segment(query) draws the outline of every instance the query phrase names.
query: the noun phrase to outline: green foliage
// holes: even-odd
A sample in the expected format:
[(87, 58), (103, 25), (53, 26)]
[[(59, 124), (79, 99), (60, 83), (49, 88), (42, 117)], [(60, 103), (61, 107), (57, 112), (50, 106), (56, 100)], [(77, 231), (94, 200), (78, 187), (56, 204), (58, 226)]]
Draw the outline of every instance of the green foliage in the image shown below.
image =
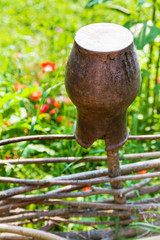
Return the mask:
[(145, 22), (133, 21), (129, 21), (124, 25), (125, 27), (130, 29), (134, 35), (134, 42), (137, 49), (139, 50), (143, 49), (145, 45), (149, 44), (151, 42), (156, 39), (156, 38), (160, 33), (160, 28), (157, 28), (155, 24), (151, 21)]
[(112, 0), (90, 0), (85, 6), (85, 8), (90, 8), (96, 5), (106, 2), (110, 1)]
[(155, 225), (151, 223), (147, 223), (137, 222), (135, 223), (131, 223), (129, 227), (127, 228), (136, 228), (138, 231), (138, 229), (142, 229), (147, 231), (156, 233), (160, 233), (160, 227)]
[(138, 5), (137, 3), (137, 7), (139, 7), (144, 4), (144, 3), (148, 1), (149, 0), (139, 0)]

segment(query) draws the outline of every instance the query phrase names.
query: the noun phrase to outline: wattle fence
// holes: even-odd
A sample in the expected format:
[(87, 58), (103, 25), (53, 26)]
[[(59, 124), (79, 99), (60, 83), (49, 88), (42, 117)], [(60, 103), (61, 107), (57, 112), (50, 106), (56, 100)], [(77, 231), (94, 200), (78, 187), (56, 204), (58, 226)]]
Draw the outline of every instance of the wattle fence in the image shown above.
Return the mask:
[[(108, 169), (104, 168), (92, 171), (87, 171), (75, 174), (54, 177), (48, 180), (27, 179), (23, 179), (8, 177), (0, 177), (0, 184), (9, 183), (11, 188), (0, 192), (0, 240), (15, 240), (45, 239), (50, 240), (75, 239), (90, 239), (97, 240), (99, 239), (108, 240), (124, 238), (132, 238), (136, 236), (142, 236), (150, 231), (154, 232), (154, 226), (160, 226), (160, 197), (155, 198), (139, 199), (142, 196), (147, 194), (158, 193), (160, 189), (160, 184), (158, 180), (155, 185), (151, 184), (153, 178), (159, 178), (160, 174), (159, 170), (160, 166), (160, 151), (158, 152), (150, 152), (130, 154), (123, 155), (126, 159), (130, 160), (130, 164), (121, 165), (121, 176), (111, 178), (108, 175)], [(53, 164), (79, 162), (103, 162), (107, 161), (107, 156), (69, 157), (65, 157), (28, 159), (18, 159), (0, 160), (0, 165), (11, 164), (11, 165), (24, 164)], [(32, 136), (19, 137), (0, 141), (0, 146), (23, 141), (42, 140), (72, 140), (76, 138), (72, 135), (36, 135)], [(129, 180), (136, 181), (131, 187), (126, 187), (118, 189), (102, 187), (98, 184), (107, 183), (115, 184)], [(154, 139), (159, 142), (160, 135), (143, 135), (139, 136), (129, 136), (128, 141), (137, 140), (150, 140)], [(81, 226), (85, 226), (93, 230), (79, 231), (72, 231), (68, 232), (67, 224), (72, 223)], [(85, 202), (85, 197), (99, 195), (110, 196), (101, 201), (89, 202)], [(127, 225), (134, 222), (144, 222), (148, 221), (154, 225), (147, 226), (147, 229), (139, 224), (139, 229), (132, 227)], [(39, 221), (45, 223), (39, 230), (28, 228), (31, 223), (36, 225)], [(26, 207), (32, 204), (38, 205), (38, 210), (31, 211)], [(53, 226), (61, 226), (63, 232), (52, 232)], [(44, 210), (39, 210), (40, 206), (44, 209), (44, 206), (53, 206), (53, 210)], [(45, 189), (41, 195), (35, 192), (40, 189)], [(148, 170), (143, 175), (137, 173), (143, 170)], [(56, 190), (49, 190), (51, 186), (57, 186)], [(123, 203), (117, 203), (116, 199), (123, 199)], [(93, 217), (102, 220), (93, 221)], [(114, 220), (107, 220), (110, 216)], [(123, 159), (120, 155), (118, 159)], [(12, 187), (14, 183), (17, 187)], [(85, 191), (81, 190), (86, 187)], [(81, 197), (81, 201), (77, 200)]]

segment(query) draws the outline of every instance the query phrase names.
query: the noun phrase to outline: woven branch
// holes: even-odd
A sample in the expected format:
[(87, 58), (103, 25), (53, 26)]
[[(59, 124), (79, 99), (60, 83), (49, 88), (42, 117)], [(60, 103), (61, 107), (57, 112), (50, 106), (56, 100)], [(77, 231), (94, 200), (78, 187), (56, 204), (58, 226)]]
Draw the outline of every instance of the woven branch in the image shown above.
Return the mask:
[[(97, 184), (105, 183), (110, 182), (110, 183), (115, 182), (131, 180), (139, 180), (149, 178), (159, 177), (160, 176), (160, 172), (152, 172), (154, 173), (149, 173), (141, 175), (133, 175), (121, 176), (112, 178), (106, 177), (96, 178), (93, 180), (64, 180), (66, 181), (60, 180), (56, 180), (52, 179), (48, 180), (35, 180), (25, 179), (21, 179), (6, 177), (0, 177), (0, 182), (5, 183), (14, 183), (18, 184), (35, 185), (37, 186), (41, 185), (45, 187), (49, 186), (66, 185), (74, 185), (89, 186)], [(1, 198), (1, 194), (0, 196)]]
[[(100, 203), (94, 202), (95, 203), (86, 202), (82, 202), (70, 201), (70, 203), (73, 207), (66, 208), (48, 211), (24, 211), (17, 213), (17, 215), (5, 217), (1, 217), (0, 222), (1, 223), (5, 223), (9, 222), (18, 221), (37, 218), (42, 217), (64, 216), (75, 216), (76, 212), (77, 214), (81, 208), (88, 212), (94, 209), (101, 210), (121, 210), (132, 211), (132, 213), (137, 210), (137, 213), (141, 213), (142, 211), (151, 210), (159, 210), (160, 208), (160, 204), (158, 203), (144, 204), (135, 204), (133, 205), (132, 203), (128, 204), (124, 204), (120, 205), (121, 204)], [(65, 200), (63, 204), (61, 201), (61, 205), (69, 205)]]
[[(136, 163), (126, 164), (121, 166), (121, 175), (124, 175), (140, 171), (144, 169), (146, 169), (146, 170), (155, 168), (156, 169), (160, 168), (160, 159), (152, 159), (154, 160), (150, 160)], [(106, 167), (105, 169), (89, 171), (86, 172), (69, 175), (62, 176), (54, 178), (56, 180), (76, 180), (89, 179), (98, 177), (107, 176), (108, 174), (108, 170)]]
[[(160, 177), (160, 172), (151, 172), (141, 175), (127, 175), (146, 169), (160, 169), (160, 159), (151, 160), (128, 164), (121, 166), (121, 172), (122, 176), (118, 176), (113, 178), (108, 177), (108, 169), (104, 169), (63, 176), (53, 178), (49, 180), (41, 180), (21, 179), (6, 177), (0, 177), (0, 183), (24, 184), (26, 186), (21, 186), (6, 190), (0, 192), (0, 231), (12, 232), (13, 240), (17, 235), (17, 240), (44, 239), (52, 239), (59, 240), (63, 238), (49, 233), (48, 237), (43, 231), (36, 230), (33, 232), (20, 226), (41, 221), (45, 222), (52, 221), (49, 228), (48, 224), (42, 227), (42, 230), (50, 230), (51, 226), (69, 223), (85, 225), (94, 227), (97, 225), (114, 226), (116, 221), (89, 221), (70, 219), (72, 217), (76, 218), (83, 217), (107, 217), (120, 216), (120, 224), (128, 224), (134, 221), (131, 217), (136, 213), (137, 219), (142, 222), (145, 219), (160, 219), (160, 215), (158, 211), (160, 208), (160, 198), (150, 199), (142, 201), (133, 201), (122, 204), (113, 203), (113, 198), (95, 202), (83, 202), (59, 200), (63, 198), (72, 198), (92, 196), (102, 194), (110, 194), (116, 197), (126, 197), (126, 199), (137, 197), (137, 190), (139, 190), (139, 194), (142, 195), (160, 190), (160, 184), (147, 187), (143, 187), (147, 184), (155, 177)], [(4, 161), (0, 159), (0, 165), (10, 164), (57, 163), (64, 162), (69, 163), (77, 161), (82, 162), (107, 161), (107, 156), (98, 157), (94, 156), (83, 158), (79, 157), (59, 158), (24, 159), (16, 160), (12, 159)], [(106, 235), (109, 240), (114, 239), (115, 233), (114, 229), (105, 230), (71, 233), (56, 233), (69, 239), (101, 239), (106, 240)], [(75, 139), (74, 135), (39, 135), (35, 136), (31, 136), (15, 138), (0, 141), (0, 146), (16, 142), (37, 140)], [(139, 180), (146, 179), (129, 187), (118, 189), (114, 189), (98, 187), (92, 187), (94, 185), (108, 182), (113, 183), (118, 183), (122, 181), (133, 180)], [(160, 157), (160, 152), (155, 152), (151, 153), (127, 154), (123, 156), (128, 160), (151, 158), (155, 158)], [(60, 209), (42, 211), (38, 210), (30, 211), (23, 208), (33, 203), (40, 205), (44, 204), (60, 206)], [(61, 185), (65, 186), (42, 194), (22, 195), (39, 189), (47, 188), (51, 186), (59, 186)], [(130, 141), (131, 140), (160, 139), (160, 135), (142, 135), (140, 136), (129, 136)], [(119, 236), (128, 236), (136, 235), (135, 230), (129, 229), (124, 235), (124, 229), (119, 229)], [(72, 192), (78, 190), (85, 186), (90, 186), (91, 191), (82, 191)], [(4, 239), (5, 236), (1, 234), (0, 239)], [(6, 225), (1, 223), (10, 223), (13, 225)]]
[[(3, 213), (8, 212), (13, 209), (20, 207), (26, 206), (32, 203), (36, 203), (41, 205), (43, 204), (54, 205), (64, 205), (64, 202), (67, 204), (65, 205), (72, 206), (71, 202), (70, 201), (50, 200), (46, 201), (46, 197), (44, 201), (37, 202), (35, 199), (35, 201), (25, 202), (18, 203), (12, 204), (7, 205), (3, 206), (0, 207), (0, 213), (3, 217)], [(129, 189), (127, 188), (121, 189), (123, 190), (118, 190), (120, 195), (124, 195), (126, 193), (130, 191), (132, 191), (136, 189), (140, 189), (143, 186), (147, 184), (150, 180), (151, 179), (145, 179), (145, 180), (137, 184), (136, 184), (130, 188)], [(94, 188), (93, 195), (97, 194), (96, 191), (97, 190), (101, 190), (101, 188)], [(102, 190), (103, 192), (103, 189)], [(62, 204), (61, 203), (62, 201)]]
[(35, 186), (37, 187), (33, 186), (21, 186), (19, 187), (18, 187), (2, 191), (0, 191), (0, 199), (4, 199), (9, 197), (15, 195), (23, 193), (29, 192), (33, 190), (41, 188), (38, 186), (39, 187)]
[(54, 234), (48, 233), (43, 231), (32, 229), (27, 228), (23, 227), (19, 227), (6, 224), (0, 224), (0, 231), (3, 232), (13, 233), (20, 234), (25, 236), (34, 237), (40, 240), (65, 240), (65, 238), (57, 236)]
[(56, 139), (54, 140), (58, 139), (56, 140), (65, 139), (75, 139), (74, 135), (61, 135), (57, 134), (59, 135), (34, 135), (28, 136), (18, 137), (2, 140), (0, 142), (0, 146), (9, 144), (23, 141), (27, 141), (40, 140), (52, 140)]
[[(67, 186), (56, 189), (52, 191), (49, 192), (52, 193), (60, 193), (67, 192), (71, 192), (75, 190), (77, 190), (81, 188), (81, 186), (77, 186), (78, 185), (74, 186)], [(0, 206), (7, 205), (5, 204), (17, 203), (21, 201), (23, 199), (19, 198), (21, 199), (16, 199), (13, 197), (14, 198), (10, 197), (6, 198), (8, 199), (2, 200), (0, 202)], [(24, 200), (26, 200), (25, 198)]]
[[(77, 174), (68, 175), (54, 178), (50, 180), (34, 180), (18, 179), (14, 178), (0, 177), (0, 182), (15, 183), (23, 184), (38, 185), (45, 185), (49, 184), (56, 185), (75, 185), (73, 184), (80, 185), (85, 185), (89, 184), (89, 181), (70, 181), (68, 180), (73, 180), (93, 178), (100, 177), (108, 174), (108, 169), (103, 169), (101, 170), (97, 170), (85, 172)], [(145, 169), (160, 168), (160, 159), (155, 159), (151, 160), (135, 163), (123, 165), (121, 166), (121, 170), (123, 175), (133, 172), (136, 172)], [(97, 179), (98, 180), (90, 180), (90, 183), (96, 184), (108, 181), (109, 182), (120, 181), (129, 180), (133, 180), (156, 177), (159, 176), (159, 172), (155, 172), (157, 173), (149, 173), (141, 175), (125, 176), (118, 177), (114, 178), (102, 178), (102, 181)], [(1, 191), (0, 193), (0, 198), (1, 196)]]
[(33, 240), (33, 238), (29, 237), (27, 237), (20, 235), (8, 233), (3, 233), (1, 234), (0, 235), (0, 240)]
[[(64, 139), (75, 139), (75, 136), (73, 135), (63, 135), (57, 134), (59, 135), (34, 135), (28, 136), (18, 137), (2, 140), (0, 142), (0, 146), (5, 145), (12, 143), (14, 143), (24, 141), (41, 140), (51, 140), (55, 139), (53, 140)], [(160, 135), (139, 135), (137, 136), (129, 136), (128, 140), (139, 140), (156, 139), (160, 139)]]
[[(104, 229), (100, 230), (98, 230), (84, 231), (77, 232), (79, 233), (87, 239), (97, 240), (101, 239), (102, 240), (115, 240), (115, 229)], [(140, 234), (144, 233), (147, 231), (144, 229), (138, 229), (138, 230), (133, 228), (125, 227), (127, 228), (123, 227), (118, 229), (118, 234), (117, 239), (121, 238), (122, 237), (133, 237), (137, 235), (137, 233)], [(61, 236), (67, 237), (70, 240), (79, 240), (82, 238), (78, 238), (76, 234), (73, 232), (65, 232), (61, 233), (55, 232)], [(160, 225), (160, 221), (155, 221), (151, 224), (158, 226)], [(153, 229), (155, 227), (150, 227), (150, 229)]]
[[(91, 238), (91, 235), (95, 234), (91, 239), (96, 240), (96, 239), (98, 240), (100, 236), (104, 238), (102, 239), (107, 239), (103, 236), (107, 236), (109, 237), (108, 240), (114, 239), (114, 229), (106, 230), (108, 229), (104, 229), (102, 230), (98, 230), (100, 231), (95, 230), (88, 232), (88, 235), (89, 233)], [(56, 232), (57, 235), (60, 235), (64, 237), (67, 237), (67, 239), (89, 239), (86, 237), (89, 237), (86, 232), (76, 232), (64, 233)], [(87, 224), (91, 226), (95, 223), (96, 224), (100, 224), (107, 223), (102, 221), (98, 223), (99, 222), (95, 222), (85, 221), (87, 222), (82, 221), (68, 220), (55, 217), (57, 218), (52, 218), (52, 221), (62, 222), (71, 223), (69, 222), (80, 224)], [(128, 230), (124, 228), (120, 228), (118, 232), (118, 237), (125, 236), (132, 236), (136, 235), (136, 229), (129, 229), (128, 227)], [(31, 238), (22, 237), (19, 235), (7, 235), (1, 234), (0, 237), (1, 240), (7, 240), (5, 239), (16, 240), (27, 240)], [(125, 220), (121, 220), (120, 219), (119, 224), (127, 224), (131, 222), (133, 222), (133, 220), (129, 219)], [(113, 221), (108, 221), (108, 227), (109, 226), (111, 226), (115, 224), (115, 222)], [(152, 223), (155, 225), (159, 225), (160, 223), (160, 221), (157, 221)], [(140, 229), (138, 231), (139, 234), (144, 232), (144, 230)], [(77, 235), (79, 233), (82, 237), (83, 238), (78, 238)], [(142, 218), (137, 219), (140, 220), (138, 219), (142, 220)], [(150, 216), (150, 213), (146, 213), (149, 214)]]
[(24, 209), (21, 213), (20, 211), (15, 215), (12, 216), (12, 215), (8, 217), (1, 217), (0, 219), (0, 223), (5, 223), (17, 221), (32, 219), (36, 218), (56, 216), (64, 216), (76, 211), (74, 207), (73, 209), (71, 208), (62, 208), (64, 209), (59, 209), (48, 211), (24, 211)]
[(92, 191), (79, 192), (71, 193), (61, 193), (54, 190), (46, 193), (45, 194), (29, 195), (16, 196), (12, 197), (6, 201), (2, 202), (3, 205), (9, 203), (17, 201), (27, 202), (32, 201), (39, 201), (44, 199), (61, 198), (69, 198), (74, 197), (72, 198), (78, 197), (82, 197), (95, 195), (107, 193), (107, 194), (118, 195), (116, 194), (122, 195), (130, 191), (132, 191), (136, 189), (139, 189), (150, 181), (150, 179), (145, 179), (145, 180), (137, 184), (136, 184), (130, 188), (119, 189), (115, 190), (110, 189), (98, 188), (94, 188), (94, 190)]
[[(54, 217), (49, 219), (54, 222), (65, 223), (69, 224), (70, 223), (82, 225), (91, 226), (101, 225), (105, 225), (105, 228), (112, 226), (115, 226), (116, 222), (116, 221), (88, 221), (73, 220), (69, 220), (64, 218), (58, 217)], [(133, 219), (120, 220), (119, 223), (119, 224), (123, 225), (126, 224), (124, 225), (131, 223), (135, 221), (133, 216), (132, 215)], [(145, 219), (142, 217), (138, 217), (138, 215), (136, 221), (142, 221)], [(159, 215), (159, 220), (160, 218), (160, 213)], [(157, 217), (156, 218), (157, 220)]]
[[(5, 160), (0, 160), (0, 166), (5, 165), (7, 163), (15, 165), (16, 164), (39, 164), (58, 163), (63, 163), (82, 162), (98, 162), (105, 161), (107, 160), (107, 156), (91, 156), (89, 157), (64, 157), (46, 158), (42, 158), (34, 159), (36, 158), (22, 159), (13, 159)], [(119, 156), (119, 159), (122, 160), (125, 158), (125, 159), (130, 160), (142, 159), (153, 158), (159, 158), (160, 156), (160, 151), (156, 151), (158, 152), (151, 152), (132, 154), (124, 154), (124, 156)]]

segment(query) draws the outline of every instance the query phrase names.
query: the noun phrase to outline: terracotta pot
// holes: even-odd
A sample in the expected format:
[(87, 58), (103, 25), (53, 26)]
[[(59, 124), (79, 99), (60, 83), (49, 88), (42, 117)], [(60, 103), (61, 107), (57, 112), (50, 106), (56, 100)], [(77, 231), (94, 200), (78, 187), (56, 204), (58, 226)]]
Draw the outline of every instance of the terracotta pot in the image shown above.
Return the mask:
[(72, 50), (67, 63), (65, 83), (66, 89), (70, 98), (77, 108), (77, 125), (75, 133), (76, 140), (82, 147), (87, 148), (97, 139), (105, 139), (106, 143), (106, 150), (120, 147), (126, 142), (128, 135), (126, 124), (126, 111), (128, 107), (134, 100), (140, 88), (140, 70), (133, 43), (133, 37), (130, 31), (118, 25), (106, 23), (98, 23), (85, 26), (77, 32)]

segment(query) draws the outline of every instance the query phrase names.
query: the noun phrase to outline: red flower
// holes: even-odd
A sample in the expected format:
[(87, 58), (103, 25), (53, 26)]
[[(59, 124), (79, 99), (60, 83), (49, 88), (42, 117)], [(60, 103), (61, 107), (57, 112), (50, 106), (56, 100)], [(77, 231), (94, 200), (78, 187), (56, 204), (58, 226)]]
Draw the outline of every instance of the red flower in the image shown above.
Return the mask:
[(15, 92), (19, 91), (19, 90), (27, 88), (27, 86), (23, 84), (21, 84), (18, 82), (16, 82), (14, 86), (14, 88)]
[(11, 159), (11, 156), (10, 155), (6, 155), (5, 158), (7, 160)]
[(157, 83), (159, 83), (160, 85), (160, 77), (157, 78)]
[(54, 100), (54, 107), (59, 108), (60, 108), (61, 105), (58, 101)]
[(81, 190), (86, 191), (91, 191), (91, 187), (87, 186), (89, 187), (85, 187)]
[(51, 72), (51, 71), (55, 71), (56, 67), (56, 63), (52, 62), (48, 62), (50, 61), (41, 63), (41, 68), (42, 68), (44, 73)]
[(62, 116), (58, 116), (57, 119), (58, 122), (61, 122), (62, 121), (64, 117)]
[[(49, 108), (49, 105), (47, 104), (43, 104), (45, 105), (41, 105), (40, 112), (40, 114), (45, 113), (46, 113)], [(38, 109), (39, 107), (39, 105), (37, 104), (35, 104), (35, 108)]]
[(38, 90), (34, 92), (31, 94), (31, 98), (34, 102), (35, 101), (39, 100), (42, 96), (42, 91)]
[(142, 170), (137, 173), (139, 174), (144, 174), (148, 172), (146, 170)]
[(49, 107), (49, 105), (47, 104), (43, 104), (45, 105), (41, 105), (40, 112), (40, 114), (45, 113), (46, 113)]
[(56, 113), (56, 110), (55, 109), (51, 109), (49, 112), (51, 116), (52, 115)]

